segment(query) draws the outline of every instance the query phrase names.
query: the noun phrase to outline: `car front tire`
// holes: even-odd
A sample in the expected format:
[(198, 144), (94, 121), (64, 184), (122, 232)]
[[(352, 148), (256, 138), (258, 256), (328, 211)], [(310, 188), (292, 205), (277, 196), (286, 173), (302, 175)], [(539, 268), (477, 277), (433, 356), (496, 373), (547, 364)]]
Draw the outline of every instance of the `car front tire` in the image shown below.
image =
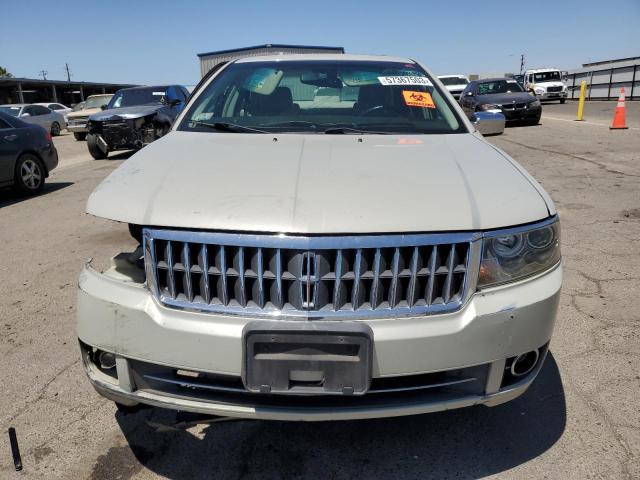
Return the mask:
[(93, 158), (97, 160), (106, 159), (108, 156), (108, 151), (104, 152), (99, 146), (97, 142), (98, 136), (94, 134), (88, 134), (86, 138), (89, 152)]
[(20, 194), (35, 195), (43, 190), (45, 181), (45, 170), (39, 158), (32, 154), (23, 154), (18, 160), (16, 164), (14, 179), (14, 187)]
[(560, 104), (565, 104), (566, 100), (567, 99), (560, 99)]
[(50, 132), (52, 136), (56, 136), (60, 135), (61, 129), (60, 125), (59, 123), (54, 121), (51, 125), (51, 127)]
[(76, 141), (83, 141), (86, 139), (87, 135), (87, 133), (85, 132), (74, 132), (74, 134), (73, 134)]

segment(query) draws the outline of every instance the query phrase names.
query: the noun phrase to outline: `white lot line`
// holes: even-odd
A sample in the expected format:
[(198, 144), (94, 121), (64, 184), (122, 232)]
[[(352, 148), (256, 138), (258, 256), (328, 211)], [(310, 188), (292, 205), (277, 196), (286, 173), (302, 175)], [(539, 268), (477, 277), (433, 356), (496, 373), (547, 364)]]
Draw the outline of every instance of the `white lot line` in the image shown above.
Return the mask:
[[(545, 119), (555, 120), (559, 121), (570, 122), (576, 124), (582, 124), (586, 125), (595, 126), (605, 127), (609, 128), (610, 125), (586, 121), (578, 121), (571, 119), (560, 118), (556, 117), (551, 117), (543, 114), (542, 118)], [(640, 128), (632, 127), (628, 127), (629, 130), (639, 130), (640, 132)]]

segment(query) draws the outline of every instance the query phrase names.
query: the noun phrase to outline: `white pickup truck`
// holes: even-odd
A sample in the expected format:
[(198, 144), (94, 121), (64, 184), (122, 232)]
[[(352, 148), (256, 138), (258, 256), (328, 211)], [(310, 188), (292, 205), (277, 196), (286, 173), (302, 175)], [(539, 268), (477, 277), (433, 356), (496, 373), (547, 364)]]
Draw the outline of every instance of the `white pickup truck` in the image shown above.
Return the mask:
[(544, 69), (526, 70), (524, 77), (524, 86), (525, 90), (530, 91), (535, 94), (538, 99), (543, 100), (559, 100), (561, 104), (565, 103), (568, 94), (568, 90), (561, 71), (554, 68), (542, 68)]

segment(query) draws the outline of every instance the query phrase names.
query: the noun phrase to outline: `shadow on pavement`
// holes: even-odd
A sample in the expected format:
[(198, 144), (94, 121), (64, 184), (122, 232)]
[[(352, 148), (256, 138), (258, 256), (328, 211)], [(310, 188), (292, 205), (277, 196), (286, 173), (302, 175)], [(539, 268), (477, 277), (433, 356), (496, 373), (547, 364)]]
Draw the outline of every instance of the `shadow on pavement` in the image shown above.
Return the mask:
[(538, 378), (527, 392), (516, 400), (494, 408), (477, 407), (425, 415), (387, 419), (342, 422), (300, 423), (253, 421), (228, 422), (197, 427), (188, 431), (158, 432), (146, 424), (147, 420), (169, 423), (176, 418), (175, 413), (153, 409), (146, 409), (134, 414), (116, 413), (116, 419), (129, 445), (112, 448), (97, 460), (93, 470), (92, 479), (126, 478), (145, 468), (170, 479), (233, 478), (478, 478), (508, 470), (540, 455), (554, 445), (563, 434), (566, 422), (565, 399), (558, 367), (550, 353)]
[(68, 187), (74, 184), (73, 182), (46, 182), (42, 191), (37, 195), (30, 196), (17, 193), (10, 187), (0, 189), (0, 208), (8, 206), (27, 200), (40, 197)]

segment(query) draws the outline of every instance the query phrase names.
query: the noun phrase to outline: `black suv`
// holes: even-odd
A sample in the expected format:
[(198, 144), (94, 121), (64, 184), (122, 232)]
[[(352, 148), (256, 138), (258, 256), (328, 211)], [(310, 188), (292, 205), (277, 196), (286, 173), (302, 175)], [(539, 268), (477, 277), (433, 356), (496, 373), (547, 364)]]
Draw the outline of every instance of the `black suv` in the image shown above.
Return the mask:
[(103, 111), (89, 117), (87, 127), (88, 131), (87, 142), (89, 151), (94, 159), (106, 159), (109, 153), (115, 150), (138, 149), (166, 134), (170, 129), (177, 116), (186, 103), (189, 93), (185, 87), (180, 85), (164, 85), (127, 88), (117, 91)]

